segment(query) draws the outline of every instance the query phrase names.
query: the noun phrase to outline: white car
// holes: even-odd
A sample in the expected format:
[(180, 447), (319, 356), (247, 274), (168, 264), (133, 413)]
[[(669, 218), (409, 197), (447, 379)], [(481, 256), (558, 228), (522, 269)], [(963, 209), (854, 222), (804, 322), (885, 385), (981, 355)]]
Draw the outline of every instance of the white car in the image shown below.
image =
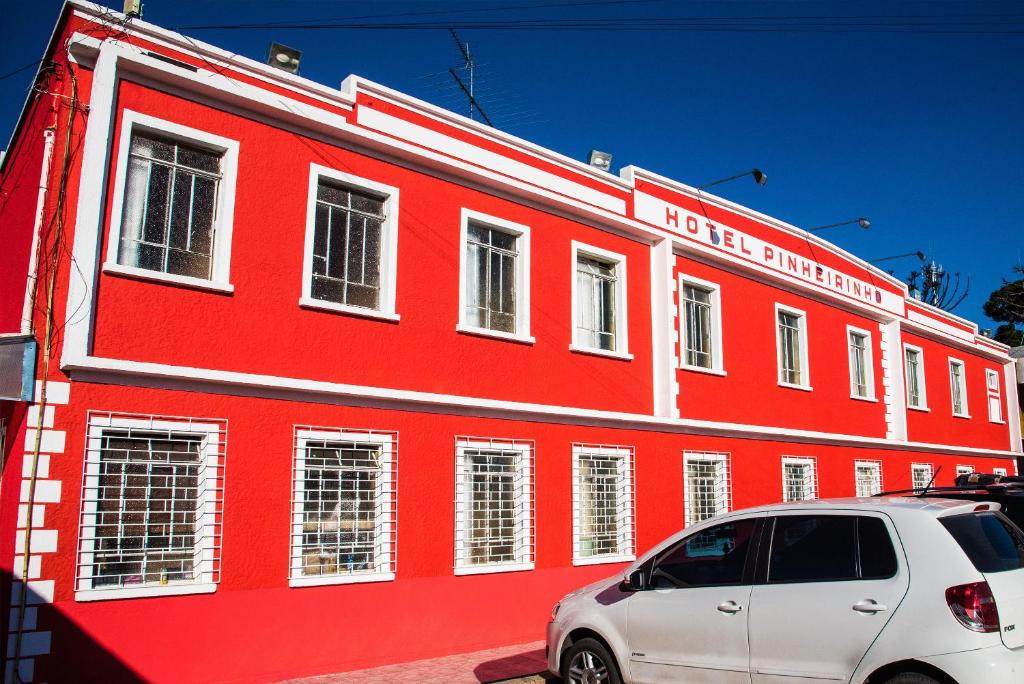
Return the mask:
[(547, 634), (548, 668), (572, 684), (672, 682), (739, 684), (824, 684), (831, 682), (910, 684), (1024, 684), (1024, 533), (999, 512), (999, 504), (905, 497), (884, 497), (798, 502), (741, 510), (696, 524), (662, 542), (632, 564), (625, 573), (569, 594), (554, 607)]

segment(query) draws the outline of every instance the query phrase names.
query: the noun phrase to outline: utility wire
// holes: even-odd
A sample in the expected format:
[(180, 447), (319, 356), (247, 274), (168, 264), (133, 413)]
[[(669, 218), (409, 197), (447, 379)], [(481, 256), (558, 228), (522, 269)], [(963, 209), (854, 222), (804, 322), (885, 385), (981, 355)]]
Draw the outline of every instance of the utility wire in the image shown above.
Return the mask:
[(4, 80), (31, 68), (36, 66), (42, 62), (42, 59), (38, 59), (3, 75), (0, 75), (0, 81)]

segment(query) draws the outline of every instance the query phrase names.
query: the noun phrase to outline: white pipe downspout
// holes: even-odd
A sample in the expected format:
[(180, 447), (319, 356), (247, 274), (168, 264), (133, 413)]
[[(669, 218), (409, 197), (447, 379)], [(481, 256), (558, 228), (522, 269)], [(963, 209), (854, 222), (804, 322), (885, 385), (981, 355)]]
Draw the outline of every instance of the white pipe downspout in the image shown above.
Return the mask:
[(55, 132), (53, 128), (47, 128), (44, 132), (44, 149), (35, 217), (28, 269), (20, 332), (27, 335), (32, 333), (33, 318), (38, 270), (38, 254), (42, 228), (44, 219), (46, 198), (48, 190), (50, 169), (54, 144)]

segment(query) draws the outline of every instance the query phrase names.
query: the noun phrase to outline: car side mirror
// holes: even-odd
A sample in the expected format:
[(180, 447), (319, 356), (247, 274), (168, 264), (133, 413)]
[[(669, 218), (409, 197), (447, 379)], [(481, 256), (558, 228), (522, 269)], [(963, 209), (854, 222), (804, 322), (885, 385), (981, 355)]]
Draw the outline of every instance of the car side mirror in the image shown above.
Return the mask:
[(646, 590), (647, 586), (645, 579), (643, 569), (638, 569), (625, 576), (620, 586), (623, 591), (630, 592)]

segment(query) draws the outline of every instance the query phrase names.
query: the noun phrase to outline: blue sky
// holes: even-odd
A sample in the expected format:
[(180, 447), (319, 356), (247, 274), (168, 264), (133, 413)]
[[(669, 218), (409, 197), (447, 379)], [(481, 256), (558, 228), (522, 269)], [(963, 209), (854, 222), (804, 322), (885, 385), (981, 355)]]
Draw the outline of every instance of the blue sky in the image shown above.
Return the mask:
[[(897, 32), (825, 31), (567, 31), (459, 29), (476, 60), (479, 99), (499, 128), (581, 160), (594, 147), (614, 153), (613, 167), (632, 164), (696, 185), (757, 166), (770, 175), (763, 189), (747, 179), (714, 188), (725, 197), (805, 228), (866, 216), (872, 229), (837, 228), (822, 236), (867, 259), (920, 250), (971, 279), (970, 295), (954, 312), (992, 328), (980, 306), (1024, 258), (1022, 177), (1024, 173), (1024, 8), (1023, 2), (720, 2), (588, 2), (577, 0), (482, 0), (478, 2), (296, 2), (146, 0), (144, 19), (166, 27), (279, 23), (318, 19), (376, 23), (610, 19), (624, 20), (687, 17), (736, 17), (904, 17)], [(352, 72), (465, 114), (447, 70), (461, 61), (447, 30), (300, 30), (292, 28), (237, 30), (194, 28), (183, 33), (259, 60), (272, 39), (303, 51), (301, 74), (332, 86)], [(0, 54), (0, 77), (40, 56), (60, 8), (56, 0), (6, 4)], [(0, 81), (0, 144), (6, 144), (34, 72), (30, 69)], [(902, 278), (918, 263), (910, 259), (884, 263)], [(844, 23), (893, 23), (893, 19), (861, 18)]]

